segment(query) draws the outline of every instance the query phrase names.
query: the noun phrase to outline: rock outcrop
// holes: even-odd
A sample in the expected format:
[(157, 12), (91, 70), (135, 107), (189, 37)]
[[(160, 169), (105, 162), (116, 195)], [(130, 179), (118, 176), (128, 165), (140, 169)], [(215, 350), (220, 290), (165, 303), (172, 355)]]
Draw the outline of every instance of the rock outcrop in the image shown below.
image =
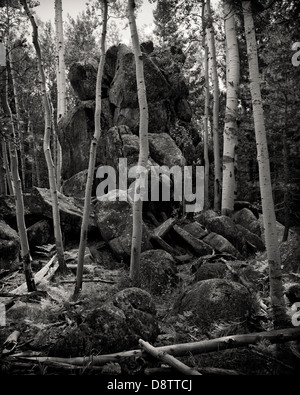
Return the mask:
[(7, 224), (2, 220), (0, 220), (0, 270), (4, 269), (7, 270), (12, 270), (16, 269), (19, 265), (20, 243), (19, 237), (16, 231)]

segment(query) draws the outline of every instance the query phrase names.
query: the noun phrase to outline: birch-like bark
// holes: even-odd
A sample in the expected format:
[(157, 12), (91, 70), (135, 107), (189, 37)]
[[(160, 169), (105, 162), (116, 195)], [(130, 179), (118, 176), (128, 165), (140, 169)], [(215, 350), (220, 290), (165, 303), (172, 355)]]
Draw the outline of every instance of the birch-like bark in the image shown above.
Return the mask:
[(230, 215), (234, 209), (234, 205), (236, 189), (236, 163), (237, 131), (238, 99), (238, 91), (240, 72), (240, 68), (239, 51), (234, 18), (235, 14), (234, 7), (229, 0), (225, 0), (224, 5), (225, 33), (226, 37), (226, 102), (225, 123), (223, 137), (223, 171), (222, 194), (222, 201), (221, 210), (223, 215)]
[(274, 328), (286, 327), (287, 323), (286, 309), (283, 294), (283, 290), (281, 264), (281, 260), (276, 225), (276, 219), (273, 199), (268, 148), (263, 109), (260, 85), (260, 80), (256, 39), (255, 30), (250, 1), (242, 1), (243, 10), (249, 69), (250, 87), (252, 101), (257, 152), (257, 157), (259, 168), (259, 178), (262, 206), (263, 220), (265, 241), (269, 266), (270, 295), (273, 317)]
[(13, 115), (11, 109), (8, 98), (8, 76), (7, 74), (6, 87), (6, 104), (9, 111), (9, 115), (10, 119), (12, 134), (10, 141), (10, 154), (11, 170), (14, 189), (15, 194), (16, 210), (16, 215), (18, 232), (20, 239), (22, 260), (25, 278), (28, 292), (36, 291), (36, 287), (32, 270), (32, 259), (30, 253), (26, 227), (25, 220), (25, 214), (23, 197), (22, 182), (19, 173), (19, 163), (17, 150), (16, 137)]
[(2, 152), (3, 154), (3, 159), (5, 171), (6, 183), (7, 181), (9, 195), (13, 196), (15, 195), (14, 186), (12, 180), (12, 176), (9, 162), (7, 152), (8, 149), (5, 137), (3, 140)]
[(217, 69), (217, 63), (215, 43), (215, 36), (212, 17), (211, 12), (210, 0), (206, 1), (207, 16), (207, 20), (206, 22), (207, 26), (206, 35), (208, 44), (209, 52), (209, 56), (211, 65), (212, 73), (213, 97), (213, 121), (212, 126), (213, 138), (214, 160), (214, 211), (220, 211), (221, 207), (221, 177), (222, 179), (221, 170), (220, 148), (219, 137), (219, 81)]
[(34, 163), (32, 165), (32, 172), (34, 176), (36, 183), (32, 184), (35, 186), (40, 187), (41, 185), (41, 178), (39, 162), (38, 153), (38, 142), (35, 135), (34, 130), (33, 123), (31, 120), (30, 116), (30, 112), (28, 110), (28, 120), (27, 131), (28, 135), (32, 135), (33, 136), (33, 140), (32, 144), (33, 152)]
[(209, 165), (208, 144), (208, 135), (209, 113), (209, 101), (210, 97), (209, 90), (209, 77), (208, 50), (206, 30), (205, 10), (203, 5), (202, 9), (202, 13), (203, 33), (202, 45), (204, 49), (204, 62), (205, 84), (205, 96), (204, 115), (203, 119), (204, 123), (204, 162), (205, 166), (204, 171), (204, 208), (205, 210), (209, 209), (209, 169), (210, 163)]
[(50, 147), (51, 125), (51, 109), (47, 92), (46, 79), (42, 59), (41, 51), (38, 38), (38, 29), (34, 17), (30, 11), (26, 0), (21, 0), (22, 3), (31, 23), (33, 30), (33, 42), (36, 52), (38, 62), (38, 66), (41, 83), (45, 120), (45, 129), (43, 147), (48, 170), (50, 189), (52, 204), (52, 208), (54, 228), (54, 234), (59, 267), (62, 274), (67, 272), (67, 267), (64, 258), (64, 254), (62, 234), (60, 224), (60, 217), (58, 199), (56, 177), (55, 170)]
[(1, 140), (0, 155), (0, 195), (7, 195), (7, 189), (6, 174), (3, 152), (3, 147), (4, 139)]
[(95, 129), (93, 138), (91, 142), (87, 180), (85, 194), (84, 206), (82, 223), (81, 227), (80, 242), (78, 255), (78, 259), (76, 279), (76, 283), (74, 293), (74, 298), (76, 299), (82, 288), (82, 282), (84, 259), (87, 240), (87, 236), (90, 214), (91, 198), (94, 175), (94, 172), (96, 161), (97, 148), (99, 140), (101, 136), (101, 110), (102, 106), (101, 104), (102, 96), (101, 92), (102, 84), (102, 79), (104, 70), (106, 54), (106, 36), (107, 30), (108, 8), (108, 4), (107, 0), (102, 0), (102, 26), (100, 62), (98, 68), (96, 91), (95, 118)]
[[(57, 73), (57, 125), (59, 128), (59, 123), (61, 119), (65, 116), (66, 110), (66, 79), (65, 56), (64, 36), (63, 31), (62, 0), (55, 0), (55, 20), (56, 32), (57, 54), (57, 63), (56, 67)], [(57, 132), (54, 137), (56, 140), (56, 167), (57, 187), (59, 192), (61, 188), (61, 180), (62, 158), (62, 152), (61, 145), (58, 138)]]
[(14, 95), (14, 99), (16, 115), (16, 128), (15, 132), (16, 136), (17, 151), (21, 152), (20, 153), (21, 171), (22, 176), (21, 180), (23, 189), (25, 189), (25, 180), (26, 176), (25, 171), (25, 161), (24, 138), (24, 133), (21, 126), (21, 120), (22, 122), (21, 115), (20, 106), (18, 94), (19, 94), (18, 90), (19, 90), (17, 83), (17, 78), (16, 73), (15, 66), (19, 60), (13, 55), (14, 49), (10, 47), (8, 53), (8, 58), (10, 66), (10, 71)]
[[(135, 5), (134, 0), (128, 0), (128, 16), (132, 43), (134, 52), (136, 67), (136, 72), (137, 90), (140, 114), (139, 129), (139, 135), (140, 147), (138, 165), (144, 168), (147, 167), (149, 153), (148, 130), (148, 117), (149, 119), (144, 73), (143, 56), (141, 52), (135, 17), (134, 13)], [(137, 174), (136, 186), (134, 195), (133, 210), (133, 219), (132, 242), (131, 249), (130, 272), (130, 276), (133, 286), (140, 287), (140, 261), (142, 237), (142, 212), (143, 206), (144, 180), (145, 174), (139, 173), (141, 174)]]

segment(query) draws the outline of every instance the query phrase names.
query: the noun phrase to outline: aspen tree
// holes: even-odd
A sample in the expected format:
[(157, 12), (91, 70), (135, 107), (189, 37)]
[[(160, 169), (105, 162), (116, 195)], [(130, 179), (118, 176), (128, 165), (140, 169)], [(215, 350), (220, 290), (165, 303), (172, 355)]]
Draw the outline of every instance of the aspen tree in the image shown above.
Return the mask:
[(19, 163), (17, 149), (16, 137), (13, 114), (12, 113), (8, 98), (8, 76), (7, 74), (6, 87), (6, 107), (9, 111), (10, 122), (11, 124), (12, 136), (10, 140), (10, 148), (9, 146), (11, 169), (12, 179), (14, 190), (16, 205), (16, 215), (18, 232), (20, 239), (21, 249), (21, 253), (23, 265), (24, 273), (28, 292), (36, 291), (36, 287), (32, 270), (32, 260), (30, 252), (25, 221), (24, 206), (22, 186), (22, 182), (19, 173)]
[(206, 30), (206, 34), (209, 52), (209, 57), (211, 65), (212, 73), (213, 97), (213, 123), (212, 127), (213, 137), (214, 161), (214, 210), (218, 212), (221, 208), (221, 165), (220, 154), (219, 131), (219, 81), (217, 69), (217, 64), (215, 42), (215, 35), (212, 18), (210, 0), (207, 0), (206, 3), (207, 16), (206, 23), (207, 28)]
[(225, 121), (223, 137), (223, 171), (222, 194), (222, 204), (221, 209), (223, 215), (230, 215), (234, 208), (234, 204), (236, 188), (236, 159), (237, 137), (237, 125), (238, 103), (238, 91), (240, 72), (240, 64), (238, 43), (235, 25), (235, 11), (231, 1), (225, 0), (223, 4), (225, 24), (226, 46), (226, 102)]
[(108, 4), (107, 0), (102, 0), (102, 26), (100, 62), (98, 68), (96, 91), (95, 125), (95, 129), (93, 138), (91, 142), (90, 149), (89, 163), (85, 194), (84, 208), (81, 228), (80, 241), (78, 256), (76, 283), (73, 297), (76, 299), (82, 287), (82, 280), (84, 260), (85, 250), (87, 242), (87, 234), (90, 214), (91, 198), (96, 157), (98, 143), (101, 135), (101, 105), (102, 93), (101, 95), (102, 79), (104, 70), (106, 54), (106, 36), (107, 30), (108, 8)]
[[(62, 0), (55, 0), (55, 19), (56, 35), (57, 55), (56, 59), (57, 89), (57, 125), (59, 125), (60, 120), (65, 116), (66, 110), (66, 82), (65, 59), (65, 55), (64, 38), (63, 29), (62, 6)], [(60, 192), (61, 186), (61, 180), (62, 158), (62, 151), (58, 136), (55, 132), (54, 138), (56, 142), (56, 165), (57, 187)]]
[(206, 31), (205, 8), (204, 3), (202, 7), (202, 12), (203, 34), (202, 45), (204, 49), (204, 62), (205, 84), (205, 96), (204, 115), (203, 119), (204, 127), (204, 140), (203, 138), (204, 146), (204, 162), (205, 166), (204, 173), (204, 208), (206, 211), (209, 207), (209, 166), (208, 143), (208, 135), (209, 113), (209, 101), (210, 97), (209, 88), (209, 74), (208, 53), (207, 36)]
[[(143, 55), (140, 48), (139, 39), (134, 12), (135, 8), (135, 4), (134, 0), (128, 0), (128, 16), (132, 43), (134, 52), (136, 67), (136, 72), (137, 90), (140, 114), (139, 129), (139, 143), (140, 147), (139, 154), (138, 167), (146, 168), (149, 154), (148, 129), (148, 118), (149, 118), (144, 75)], [(142, 220), (143, 196), (145, 183), (143, 178), (147, 176), (141, 172), (137, 176), (133, 206), (133, 219), (132, 242), (131, 249), (130, 272), (130, 278), (133, 285), (139, 287), (140, 285), (140, 261), (142, 237)]]
[(65, 273), (68, 270), (64, 258), (64, 253), (62, 235), (60, 224), (60, 218), (57, 188), (55, 170), (50, 147), (51, 125), (51, 109), (47, 92), (46, 79), (42, 60), (42, 56), (38, 36), (38, 29), (34, 17), (30, 11), (26, 0), (20, 0), (27, 14), (33, 29), (33, 42), (36, 52), (38, 62), (38, 66), (41, 82), (41, 86), (45, 119), (45, 129), (43, 147), (48, 170), (50, 189), (52, 203), (52, 207), (54, 230), (54, 234), (59, 267), (61, 273)]
[(256, 37), (251, 5), (251, 1), (243, 1), (242, 3), (244, 18), (244, 25), (246, 38), (249, 69), (250, 87), (252, 102), (257, 153), (257, 157), (259, 169), (259, 180), (261, 196), (263, 219), (264, 232), (269, 268), (270, 296), (273, 316), (274, 328), (286, 327), (287, 321), (285, 303), (283, 295), (283, 290), (281, 264), (281, 259), (278, 241), (276, 225), (276, 219), (272, 191), (269, 156), (261, 92)]

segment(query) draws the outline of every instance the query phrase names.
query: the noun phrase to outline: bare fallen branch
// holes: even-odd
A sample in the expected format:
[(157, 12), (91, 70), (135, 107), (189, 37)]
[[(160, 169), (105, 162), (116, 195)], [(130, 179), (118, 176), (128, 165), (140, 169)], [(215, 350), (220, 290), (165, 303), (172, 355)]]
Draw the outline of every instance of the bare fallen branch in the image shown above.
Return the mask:
[(202, 375), (196, 370), (191, 368), (180, 361), (173, 356), (163, 351), (160, 351), (151, 345), (151, 344), (140, 339), (139, 343), (144, 350), (151, 355), (165, 363), (166, 363), (175, 369), (182, 373), (186, 375)]
[[(266, 340), (273, 344), (286, 342), (295, 340), (300, 338), (300, 327), (295, 328), (289, 328), (278, 330), (252, 333), (221, 337), (221, 338), (205, 340), (197, 342), (158, 347), (157, 350), (165, 352), (174, 356), (186, 356), (192, 354), (196, 355), (199, 354), (225, 350), (235, 348), (246, 347), (250, 345), (256, 344), (263, 340)], [(110, 362), (119, 362), (124, 358), (133, 357), (131, 356), (147, 358), (147, 352), (140, 350), (132, 350), (118, 353), (94, 356), (69, 358), (51, 357), (19, 357), (20, 358), (29, 359), (35, 361), (43, 362), (48, 360), (72, 364), (81, 366), (91, 362), (96, 366), (100, 366)], [(18, 358), (18, 354), (14, 356)]]

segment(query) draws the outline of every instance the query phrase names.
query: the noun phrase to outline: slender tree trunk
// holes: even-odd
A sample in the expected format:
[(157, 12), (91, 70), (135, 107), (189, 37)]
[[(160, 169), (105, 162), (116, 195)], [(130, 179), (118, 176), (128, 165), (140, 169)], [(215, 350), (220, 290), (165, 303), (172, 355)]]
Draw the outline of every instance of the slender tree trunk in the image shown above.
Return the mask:
[(288, 188), (289, 178), (288, 153), (287, 135), (288, 125), (288, 99), (285, 93), (285, 108), (284, 125), (282, 133), (283, 155), (284, 180), (284, 212), (285, 224), (284, 233), (282, 239), (282, 243), (288, 240), (289, 231), (290, 225), (289, 192), (289, 186)]
[(215, 36), (212, 17), (211, 12), (210, 0), (206, 0), (207, 14), (207, 31), (206, 36), (207, 36), (212, 72), (213, 96), (213, 121), (212, 126), (213, 136), (214, 158), (214, 211), (221, 211), (221, 177), (222, 179), (221, 170), (220, 148), (219, 137), (219, 81), (217, 69), (217, 64), (215, 42)]
[(209, 76), (208, 51), (206, 30), (205, 9), (203, 5), (202, 10), (203, 36), (202, 44), (204, 49), (204, 62), (205, 84), (205, 96), (204, 115), (203, 119), (204, 123), (204, 163), (205, 167), (204, 172), (204, 210), (208, 210), (210, 205), (209, 202), (209, 170), (210, 162), (209, 164), (208, 145), (208, 135), (209, 113), (209, 103), (210, 99), (209, 84)]
[[(62, 5), (62, 0), (55, 0), (55, 21), (56, 31), (57, 53), (57, 67), (56, 65), (57, 73), (57, 127), (59, 127), (60, 120), (65, 116), (66, 110), (66, 84), (65, 57), (64, 37), (63, 30)], [(57, 183), (57, 187), (60, 192), (61, 186), (61, 180), (62, 158), (62, 151), (60, 143), (58, 138), (58, 134), (56, 132), (56, 151), (57, 159), (56, 163)]]
[(8, 148), (6, 143), (6, 139), (4, 137), (3, 141), (3, 145), (2, 148), (4, 165), (5, 169), (6, 179), (8, 187), (9, 195), (13, 196), (15, 195), (13, 182), (12, 181), (12, 176), (10, 168), (9, 160), (8, 159), (7, 150)]
[(12, 137), (10, 141), (10, 156), (12, 176), (15, 194), (16, 206), (16, 217), (17, 221), (18, 233), (20, 238), (22, 259), (24, 271), (28, 292), (36, 291), (36, 287), (32, 270), (32, 259), (30, 253), (24, 214), (24, 207), (22, 185), (21, 179), (19, 175), (19, 165), (17, 149), (16, 138), (13, 116), (9, 103), (8, 96), (8, 74), (7, 76), (6, 99), (7, 107), (9, 110), (9, 114), (11, 123), (12, 133)]
[(60, 224), (60, 217), (58, 201), (57, 186), (54, 164), (52, 158), (50, 146), (51, 126), (51, 109), (47, 92), (46, 83), (46, 79), (43, 66), (41, 52), (38, 37), (38, 29), (35, 20), (28, 7), (26, 0), (20, 0), (31, 22), (33, 30), (33, 43), (36, 51), (38, 62), (38, 67), (41, 80), (41, 86), (43, 98), (43, 102), (45, 117), (45, 130), (43, 147), (48, 170), (50, 188), (52, 203), (55, 242), (59, 266), (61, 273), (67, 273), (67, 267), (64, 258), (64, 254), (62, 234)]
[(222, 198), (222, 205), (221, 209), (223, 215), (229, 215), (233, 212), (236, 187), (236, 167), (235, 163), (236, 159), (237, 135), (238, 92), (240, 69), (239, 51), (234, 18), (235, 13), (234, 8), (229, 0), (225, 0), (224, 5), (225, 30), (226, 38), (226, 89), (227, 93), (226, 98), (226, 103), (225, 122), (223, 138), (223, 175)]
[(84, 259), (85, 252), (87, 241), (87, 236), (90, 214), (91, 198), (94, 175), (94, 171), (96, 162), (97, 147), (101, 134), (101, 110), (102, 106), (101, 103), (102, 97), (101, 93), (102, 83), (106, 54), (106, 38), (107, 28), (108, 8), (108, 4), (107, 0), (102, 0), (102, 26), (101, 47), (100, 62), (98, 68), (96, 91), (95, 125), (95, 132), (91, 143), (90, 150), (89, 163), (85, 195), (83, 216), (81, 228), (80, 241), (78, 256), (76, 283), (74, 293), (74, 298), (76, 299), (82, 287), (82, 282)]
[(270, 295), (272, 308), (274, 327), (278, 328), (287, 326), (287, 320), (285, 304), (283, 296), (283, 291), (281, 265), (281, 258), (279, 249), (276, 225), (276, 221), (272, 191), (269, 157), (261, 93), (256, 38), (254, 25), (250, 1), (243, 1), (242, 4), (244, 16), (244, 21), (249, 68), (250, 83), (253, 111), (258, 163), (259, 167), (259, 177), (262, 206), (263, 219), (265, 240), (269, 266)]
[[(139, 128), (139, 136), (140, 146), (138, 166), (147, 167), (149, 153), (148, 130), (148, 118), (149, 118), (144, 75), (143, 56), (141, 52), (140, 47), (134, 12), (135, 5), (133, 0), (128, 0), (128, 16), (132, 43), (135, 57), (137, 89), (140, 115)], [(131, 250), (130, 273), (130, 278), (133, 285), (139, 287), (140, 285), (140, 261), (142, 237), (142, 212), (143, 206), (144, 180), (145, 174), (139, 173), (137, 176), (133, 208), (133, 225)]]
[(7, 195), (7, 185), (6, 180), (5, 167), (3, 153), (3, 144), (4, 140), (2, 138), (1, 140), (0, 159), (0, 195)]
[(32, 147), (33, 155), (34, 162), (32, 166), (32, 173), (34, 173), (36, 182), (36, 183), (32, 184), (40, 188), (41, 184), (41, 179), (39, 162), (38, 151), (38, 142), (36, 137), (34, 133), (33, 123), (31, 120), (30, 116), (30, 112), (28, 110), (28, 124), (27, 129), (28, 135), (32, 135), (33, 137)]
[(14, 50), (12, 46), (8, 52), (8, 60), (9, 60), (12, 84), (14, 95), (14, 99), (16, 115), (17, 124), (16, 133), (16, 143), (18, 147), (17, 150), (20, 154), (21, 170), (21, 176), (22, 174), (21, 180), (23, 189), (25, 189), (25, 180), (26, 176), (25, 173), (25, 161), (24, 138), (24, 134), (21, 125), (21, 114), (18, 93), (17, 78), (15, 68), (15, 66), (19, 60), (13, 55)]

